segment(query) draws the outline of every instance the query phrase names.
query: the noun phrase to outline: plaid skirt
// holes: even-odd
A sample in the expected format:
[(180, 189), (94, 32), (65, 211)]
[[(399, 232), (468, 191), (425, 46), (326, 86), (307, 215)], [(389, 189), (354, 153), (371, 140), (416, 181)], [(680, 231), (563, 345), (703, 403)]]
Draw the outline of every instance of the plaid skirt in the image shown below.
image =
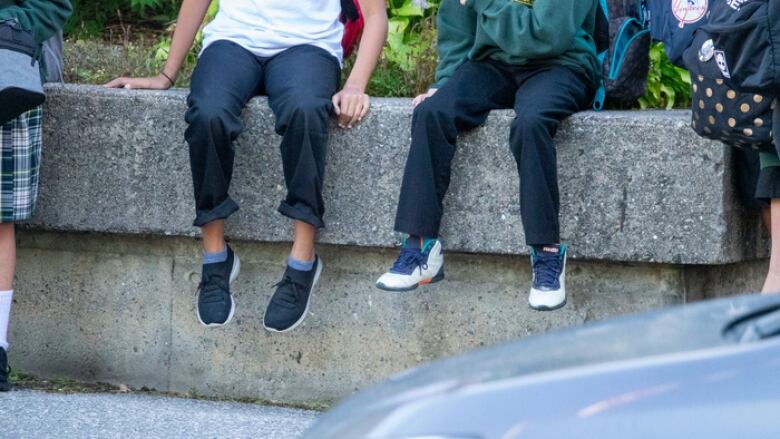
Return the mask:
[(32, 215), (37, 198), (42, 138), (42, 107), (38, 107), (23, 114), (17, 118), (0, 126), (0, 223), (14, 222), (29, 219)]

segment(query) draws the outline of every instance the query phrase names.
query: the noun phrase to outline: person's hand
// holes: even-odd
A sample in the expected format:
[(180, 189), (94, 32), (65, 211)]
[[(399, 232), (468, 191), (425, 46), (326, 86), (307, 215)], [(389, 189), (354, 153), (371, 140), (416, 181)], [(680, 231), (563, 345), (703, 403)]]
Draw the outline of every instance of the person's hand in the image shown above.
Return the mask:
[(429, 89), (426, 93), (419, 95), (413, 99), (412, 103), (413, 107), (417, 106), (421, 103), (428, 98), (432, 96), (436, 93), (438, 89), (432, 88), (433, 89)]
[(132, 78), (126, 77), (122, 77), (115, 79), (103, 86), (113, 88), (138, 89), (147, 89), (164, 90), (169, 89), (173, 85), (169, 79), (164, 75), (161, 74), (153, 77)]
[(363, 90), (356, 86), (347, 85), (332, 98), (335, 113), (338, 117), (338, 123), (340, 128), (351, 128), (365, 117), (369, 110), (370, 106), (370, 98)]

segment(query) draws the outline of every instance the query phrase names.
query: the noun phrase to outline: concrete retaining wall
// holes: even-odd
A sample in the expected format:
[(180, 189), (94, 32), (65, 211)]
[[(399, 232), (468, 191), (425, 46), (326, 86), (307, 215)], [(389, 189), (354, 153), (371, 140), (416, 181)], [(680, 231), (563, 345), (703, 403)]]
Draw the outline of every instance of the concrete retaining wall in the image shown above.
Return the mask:
[[(551, 313), (533, 312), (527, 305), (527, 288), (531, 280), (527, 256), (448, 254), (446, 281), (410, 294), (388, 294), (375, 289), (372, 282), (394, 257), (394, 251), (348, 246), (324, 245), (320, 250), (326, 267), (319, 292), (312, 298), (311, 313), (302, 327), (289, 334), (270, 334), (262, 329), (262, 314), (280, 275), (288, 249), (286, 244), (233, 242), (242, 257), (242, 273), (233, 288), (238, 306), (235, 320), (224, 329), (201, 328), (195, 317), (195, 296), (200, 266), (198, 241), (188, 238), (29, 232), (20, 235), (19, 279), (11, 334), (13, 367), (45, 377), (65, 376), (78, 379), (201, 394), (238, 396), (309, 405), (327, 404), (362, 387), (422, 362), (527, 335), (588, 321), (682, 303), (707, 289), (708, 295), (759, 289), (766, 264), (759, 262), (718, 267), (571, 261), (566, 275), (570, 301), (564, 309)], [(706, 281), (723, 275), (732, 283), (723, 289)]]
[[(689, 128), (689, 111), (658, 112), (581, 113), (566, 123), (558, 136), (563, 238), (570, 246), (574, 257), (596, 260), (698, 264), (718, 264), (736, 262), (765, 254), (753, 230), (756, 218), (746, 218), (736, 204), (730, 176), (730, 150), (722, 144), (701, 139)], [(186, 91), (157, 92), (113, 90), (83, 86), (56, 86), (49, 89), (46, 113), (46, 152), (40, 208), (33, 224), (54, 230), (177, 235), (195, 235), (198, 231), (191, 227), (194, 213), (187, 147), (183, 139)], [(352, 132), (334, 129), (329, 153), (325, 192), (327, 228), (320, 241), (328, 244), (389, 247), (399, 242), (392, 226), (403, 167), (408, 152), (411, 112), (408, 99), (376, 99), (370, 116)], [(445, 217), (443, 235), (448, 250), (495, 254), (526, 254), (519, 212), (517, 172), (507, 144), (511, 111), (496, 112), (485, 126), (464, 137), (456, 162)], [(275, 211), (285, 191), (278, 148), (279, 139), (273, 131), (273, 117), (264, 99), (256, 99), (245, 112), (246, 131), (236, 144), (237, 153), (232, 195), (242, 207), (229, 226), (229, 234), (238, 239), (276, 242), (289, 240), (289, 222)]]
[(199, 280), (199, 246), (192, 226), (191, 184), (183, 131), (184, 92), (129, 92), (79, 86), (50, 87), (46, 110), (44, 163), (39, 212), (20, 235), (19, 267), (12, 333), (14, 368), (44, 376), (63, 376), (185, 392), (254, 397), (289, 403), (326, 404), (363, 386), (418, 363), (484, 345), (591, 320), (760, 288), (767, 249), (756, 218), (739, 209), (731, 185), (729, 148), (697, 138), (687, 126), (688, 112), (582, 113), (565, 124), (559, 136), (563, 234), (574, 255), (567, 273), (568, 307), (553, 313), (531, 312), (525, 301), (531, 274), (520, 225), (516, 170), (505, 142), (512, 113), (497, 112), (484, 127), (464, 137), (455, 168), (443, 235), (448, 250), (447, 281), (411, 294), (386, 294), (375, 289), (372, 282), (393, 260), (398, 237), (392, 231), (392, 218), (406, 152), (411, 114), (408, 100), (378, 99), (368, 120), (353, 132), (333, 131), (326, 188), (327, 224), (320, 251), (325, 263), (321, 289), (313, 298), (311, 315), (300, 329), (288, 335), (271, 335), (262, 330), (261, 317), (288, 252), (289, 225), (275, 210), (284, 189), (271, 114), (261, 98), (253, 102), (245, 114), (247, 132), (239, 140), (233, 195), (243, 208), (227, 225), (244, 267), (236, 286), (237, 319), (225, 329), (200, 328), (195, 318), (195, 289)]

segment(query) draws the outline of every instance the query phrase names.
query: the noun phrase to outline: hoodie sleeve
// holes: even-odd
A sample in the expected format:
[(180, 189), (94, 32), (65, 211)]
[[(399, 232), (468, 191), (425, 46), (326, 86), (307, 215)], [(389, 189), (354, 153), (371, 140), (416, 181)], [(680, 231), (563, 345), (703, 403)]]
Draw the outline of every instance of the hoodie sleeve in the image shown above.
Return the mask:
[(474, 44), (476, 31), (476, 14), (471, 10), (460, 5), (458, 0), (442, 0), (437, 18), (438, 38), (437, 47), (439, 58), (435, 76), (436, 82), (430, 88), (440, 88), (450, 78), (457, 68), (465, 62)]
[(19, 4), (0, 9), (0, 21), (13, 19), (17, 20), (22, 27), (32, 32), (36, 40), (40, 43), (50, 38), (62, 29), (73, 11), (70, 0), (26, 0)]
[(466, 6), (478, 14), (478, 24), (480, 31), (491, 38), (501, 50), (511, 55), (531, 59), (557, 57), (569, 50), (593, 6), (593, 2), (584, 0), (467, 0)]

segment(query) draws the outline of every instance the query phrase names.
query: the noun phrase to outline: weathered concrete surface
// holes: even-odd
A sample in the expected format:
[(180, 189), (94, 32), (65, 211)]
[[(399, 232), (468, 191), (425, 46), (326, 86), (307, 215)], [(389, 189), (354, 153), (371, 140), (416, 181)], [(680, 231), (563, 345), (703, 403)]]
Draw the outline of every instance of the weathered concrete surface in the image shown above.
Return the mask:
[(702, 298), (708, 282), (722, 267), (700, 266), (690, 278), (686, 267), (660, 264), (610, 264), (572, 260), (567, 272), (568, 306), (559, 311), (544, 314), (530, 310), (526, 301), (530, 275), (528, 257), (455, 254), (447, 255), (447, 281), (405, 295), (376, 291), (372, 282), (392, 261), (395, 251), (326, 245), (319, 249), (325, 265), (321, 288), (314, 296), (310, 315), (302, 327), (290, 334), (270, 334), (262, 329), (261, 318), (274, 283), (279, 280), (288, 249), (286, 244), (233, 242), (242, 259), (242, 273), (233, 288), (238, 305), (235, 321), (223, 329), (204, 329), (195, 320), (195, 290), (200, 266), (199, 243), (191, 238), (26, 232), (20, 234), (19, 270), (11, 330), (11, 360), (14, 368), (44, 377), (64, 377), (184, 392), (194, 389), (203, 394), (242, 396), (290, 403), (327, 404), (362, 387), (421, 362), (550, 329), (680, 303), (688, 296)]
[[(732, 191), (729, 167), (730, 150), (721, 144), (700, 139), (688, 126), (689, 112), (582, 113), (565, 124), (559, 135), (559, 162), (562, 203), (562, 233), (575, 258), (599, 260), (691, 264), (723, 264), (751, 259), (765, 254), (765, 246), (753, 230), (758, 224), (739, 209)], [(197, 232), (190, 226), (194, 211), (187, 148), (183, 140), (186, 91), (150, 92), (113, 90), (84, 86), (56, 86), (48, 89), (45, 125), (45, 148), (40, 207), (32, 225), (51, 230), (191, 235)], [(376, 99), (370, 116), (352, 132), (333, 130), (325, 192), (328, 229), (320, 236), (323, 243), (383, 247), (393, 246), (399, 238), (392, 230), (394, 211), (409, 143), (411, 112), (408, 100)], [(524, 254), (526, 250), (520, 221), (516, 169), (506, 143), (511, 112), (496, 112), (485, 126), (464, 137), (456, 162), (443, 233), (446, 248), (454, 251), (503, 254)], [(264, 99), (256, 99), (245, 112), (247, 130), (236, 144), (237, 156), (232, 195), (243, 207), (229, 224), (229, 233), (236, 239), (255, 241), (288, 241), (290, 224), (275, 210), (284, 193), (277, 137), (273, 131), (273, 119)]]
[(726, 265), (714, 269), (709, 266), (687, 266), (685, 270), (686, 302), (718, 298), (745, 293), (756, 293), (761, 291), (768, 271), (768, 260), (758, 260), (747, 263)]
[(199, 401), (180, 398), (138, 395), (94, 394), (55, 394), (27, 391), (14, 391), (0, 394), (0, 414), (4, 420), (0, 434), (4, 438), (66, 439), (151, 438), (169, 439), (178, 438), (217, 438), (294, 439), (299, 437), (318, 416), (318, 412), (227, 402)]

